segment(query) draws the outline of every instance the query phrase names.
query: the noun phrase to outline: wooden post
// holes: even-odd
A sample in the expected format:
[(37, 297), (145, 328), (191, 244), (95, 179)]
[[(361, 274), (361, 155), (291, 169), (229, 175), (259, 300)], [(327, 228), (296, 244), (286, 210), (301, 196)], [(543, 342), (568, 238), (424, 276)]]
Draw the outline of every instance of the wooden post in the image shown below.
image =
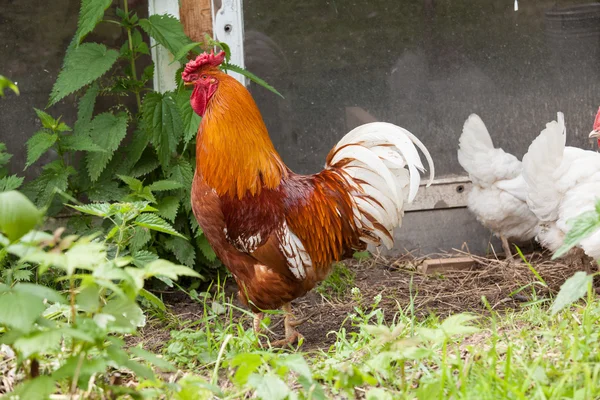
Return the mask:
[(180, 0), (180, 18), (184, 27), (184, 31), (194, 42), (200, 42), (204, 41), (205, 33), (213, 37), (212, 21), (211, 0)]

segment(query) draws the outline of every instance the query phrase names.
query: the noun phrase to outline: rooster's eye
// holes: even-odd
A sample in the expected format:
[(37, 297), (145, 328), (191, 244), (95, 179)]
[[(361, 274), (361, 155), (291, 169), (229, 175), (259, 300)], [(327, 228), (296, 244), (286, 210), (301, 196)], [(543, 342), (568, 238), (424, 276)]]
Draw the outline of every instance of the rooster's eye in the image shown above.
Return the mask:
[(203, 75), (200, 77), (204, 80), (206, 80), (208, 77), (208, 75)]

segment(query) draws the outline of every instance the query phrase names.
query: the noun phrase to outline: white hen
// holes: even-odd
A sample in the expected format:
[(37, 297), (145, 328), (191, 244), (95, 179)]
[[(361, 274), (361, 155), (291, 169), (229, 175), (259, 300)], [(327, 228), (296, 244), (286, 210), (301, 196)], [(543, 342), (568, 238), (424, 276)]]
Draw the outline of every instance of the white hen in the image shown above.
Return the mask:
[[(556, 121), (550, 122), (537, 138), (533, 141), (523, 159), (523, 176), (528, 185), (527, 202), (531, 210), (541, 222), (536, 240), (554, 252), (563, 244), (565, 235), (569, 229), (567, 222), (583, 213), (594, 209), (596, 202), (600, 197), (600, 154), (573, 147), (566, 147), (566, 131), (563, 114), (559, 112)], [(582, 241), (580, 246), (586, 254), (596, 260), (600, 259), (600, 230)]]
[(527, 241), (535, 237), (538, 220), (528, 207), (526, 202), (527, 186), (521, 174), (522, 164), (516, 157), (504, 151), (500, 148), (494, 148), (493, 142), (483, 121), (475, 114), (471, 114), (464, 124), (463, 131), (459, 141), (458, 159), (460, 164), (469, 175), (473, 183), (473, 187), (468, 196), (468, 209), (475, 214), (478, 220), (500, 238), (507, 258), (513, 258), (508, 241)]

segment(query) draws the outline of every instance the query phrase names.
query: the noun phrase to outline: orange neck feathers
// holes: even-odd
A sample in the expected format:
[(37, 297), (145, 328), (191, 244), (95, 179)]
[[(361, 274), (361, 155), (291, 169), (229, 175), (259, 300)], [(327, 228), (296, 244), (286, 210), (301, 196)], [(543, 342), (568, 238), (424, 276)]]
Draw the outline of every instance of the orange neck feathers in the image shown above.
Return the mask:
[(259, 194), (262, 188), (275, 189), (280, 183), (282, 178), (287, 175), (287, 169), (273, 146), (261, 115), (253, 99), (247, 89), (233, 78), (223, 73), (218, 73), (219, 86), (209, 101), (197, 135), (196, 168), (202, 175), (207, 184), (213, 188), (219, 196), (227, 195), (241, 199), (248, 193), (252, 195)]

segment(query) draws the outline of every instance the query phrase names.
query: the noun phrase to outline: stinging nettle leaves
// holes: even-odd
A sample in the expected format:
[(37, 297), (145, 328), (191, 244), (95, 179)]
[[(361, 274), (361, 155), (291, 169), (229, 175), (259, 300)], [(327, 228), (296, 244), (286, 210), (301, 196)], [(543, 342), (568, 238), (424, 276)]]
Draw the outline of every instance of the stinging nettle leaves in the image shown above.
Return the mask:
[(259, 85), (276, 94), (282, 98), (285, 97), (280, 93), (273, 87), (265, 81), (247, 70), (238, 66), (234, 64), (225, 63), (221, 65), (222, 69), (235, 72), (240, 74), (248, 78), (252, 81)]
[(106, 152), (101, 152), (89, 153), (87, 156), (87, 164), (89, 176), (92, 181), (96, 181), (109, 162), (112, 158), (119, 145), (126, 135), (127, 131), (127, 116), (124, 112), (116, 115), (109, 113), (104, 113), (95, 117), (91, 125), (92, 138), (98, 146), (106, 150)]
[(188, 36), (184, 33), (182, 24), (178, 19), (170, 15), (166, 14), (161, 15), (155, 14), (146, 19), (141, 19), (139, 22), (140, 27), (151, 37), (158, 43), (166, 48), (174, 55), (179, 54), (185, 46), (189, 45), (191, 41)]
[(57, 134), (51, 133), (45, 130), (41, 130), (36, 133), (28, 140), (26, 144), (27, 148), (27, 155), (26, 168), (30, 166), (34, 163), (56, 143), (58, 136)]
[(134, 222), (135, 225), (152, 230), (170, 234), (174, 236), (177, 236), (185, 239), (185, 237), (179, 233), (166, 221), (157, 215), (149, 213), (144, 213), (136, 218)]
[(182, 90), (177, 93), (176, 98), (177, 104), (181, 118), (184, 132), (183, 139), (186, 144), (192, 140), (197, 134), (201, 121), (201, 117), (192, 110), (190, 102), (190, 91)]
[(600, 202), (597, 202), (595, 210), (585, 212), (572, 220), (568, 221), (570, 228), (564, 240), (563, 244), (555, 253), (551, 259), (555, 259), (564, 255), (572, 248), (579, 244), (584, 239), (591, 235), (599, 229), (600, 229), (600, 212), (597, 211), (600, 204)]
[(144, 124), (150, 137), (151, 142), (156, 148), (159, 160), (163, 167), (168, 167), (172, 155), (176, 150), (177, 145), (182, 132), (181, 120), (174, 97), (173, 92), (167, 92), (163, 94), (155, 92), (151, 92), (145, 96), (142, 109)]
[(93, 30), (102, 19), (106, 10), (111, 4), (113, 0), (82, 0), (77, 31), (75, 35), (75, 40), (77, 44), (80, 44), (84, 37)]
[(103, 45), (95, 43), (85, 43), (77, 47), (70, 47), (67, 52), (63, 67), (55, 83), (51, 93), (48, 106), (51, 106), (73, 92), (91, 83), (106, 73), (116, 61), (119, 55), (116, 50), (108, 49)]
[(589, 275), (582, 271), (578, 271), (563, 283), (557, 296), (551, 308), (551, 315), (554, 315), (563, 309), (569, 306), (583, 297), (587, 293), (588, 287), (593, 281), (593, 274)]

